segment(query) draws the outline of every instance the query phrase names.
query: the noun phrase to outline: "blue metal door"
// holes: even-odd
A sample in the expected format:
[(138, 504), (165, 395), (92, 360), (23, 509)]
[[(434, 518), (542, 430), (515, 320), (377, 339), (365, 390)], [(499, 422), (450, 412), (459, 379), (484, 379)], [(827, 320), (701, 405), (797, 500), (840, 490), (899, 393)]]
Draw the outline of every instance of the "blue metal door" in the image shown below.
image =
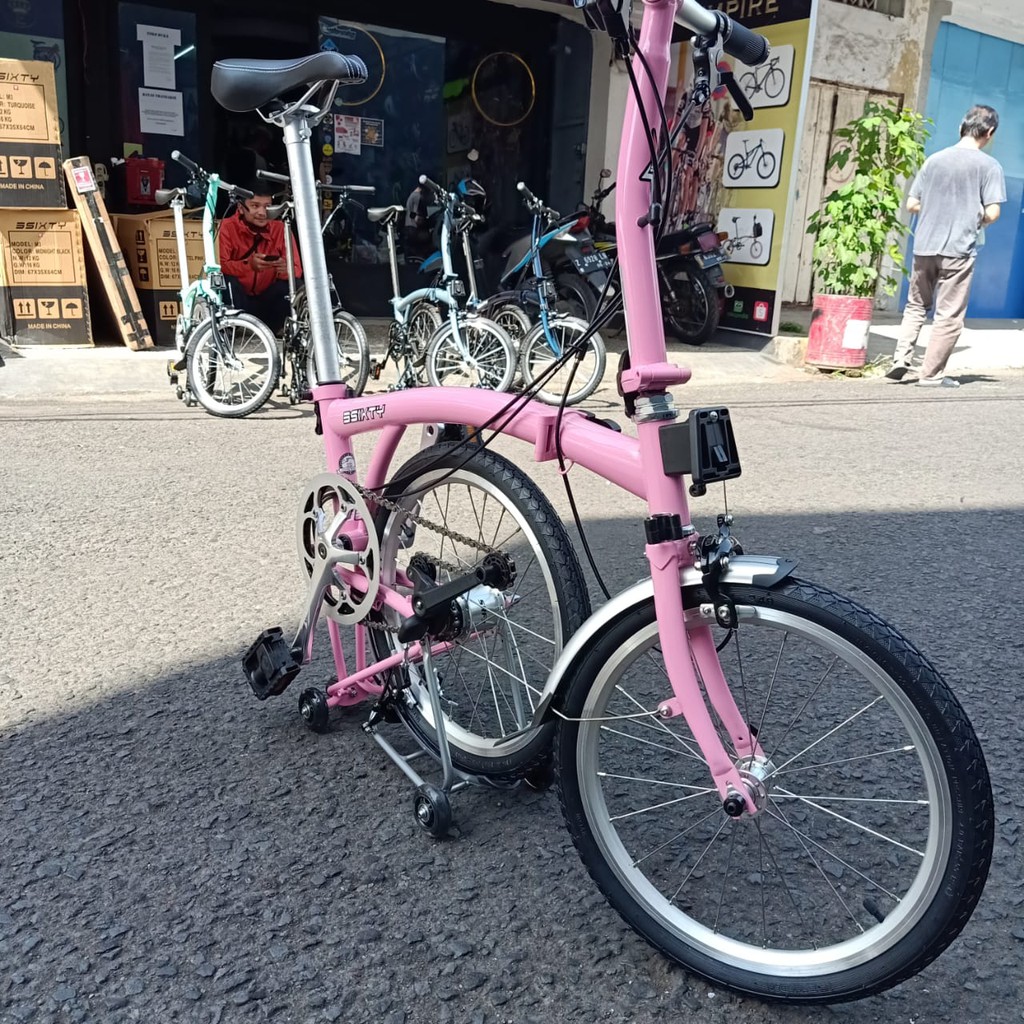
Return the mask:
[(999, 221), (985, 231), (985, 245), (980, 249), (967, 316), (979, 318), (1019, 318), (1024, 316), (1024, 224), (1021, 216), (1024, 205), (1024, 123), (1019, 115), (1019, 97), (1024, 94), (1024, 46), (943, 22), (939, 30), (933, 57), (926, 113), (936, 124), (927, 149), (930, 153), (955, 143), (959, 136), (959, 125), (968, 108), (979, 103), (993, 106), (1000, 114), (1000, 126), (992, 144), (987, 151), (1003, 165), (1008, 196)]

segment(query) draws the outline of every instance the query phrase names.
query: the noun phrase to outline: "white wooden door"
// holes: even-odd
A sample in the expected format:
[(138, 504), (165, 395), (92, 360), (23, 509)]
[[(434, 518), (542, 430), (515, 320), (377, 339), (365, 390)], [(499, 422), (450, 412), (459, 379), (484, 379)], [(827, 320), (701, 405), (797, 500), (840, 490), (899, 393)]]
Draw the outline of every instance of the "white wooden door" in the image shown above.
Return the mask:
[(899, 95), (813, 80), (810, 84), (798, 169), (796, 195), (791, 229), (786, 246), (782, 298), (787, 303), (806, 304), (812, 301), (813, 281), (812, 266), (813, 238), (806, 233), (808, 219), (819, 207), (822, 199), (852, 174), (852, 168), (827, 170), (826, 166), (839, 141), (833, 133), (861, 115), (867, 101), (903, 100)]

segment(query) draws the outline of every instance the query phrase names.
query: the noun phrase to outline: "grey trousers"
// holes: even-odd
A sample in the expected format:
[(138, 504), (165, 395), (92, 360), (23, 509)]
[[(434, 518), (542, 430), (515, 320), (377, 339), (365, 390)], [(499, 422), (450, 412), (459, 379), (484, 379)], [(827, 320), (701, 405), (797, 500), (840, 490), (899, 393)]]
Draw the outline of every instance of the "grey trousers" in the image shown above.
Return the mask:
[(894, 365), (910, 367), (916, 342), (933, 303), (935, 307), (934, 325), (921, 372), (921, 379), (941, 377), (963, 328), (975, 262), (974, 257), (936, 256), (914, 256), (907, 303), (894, 356)]

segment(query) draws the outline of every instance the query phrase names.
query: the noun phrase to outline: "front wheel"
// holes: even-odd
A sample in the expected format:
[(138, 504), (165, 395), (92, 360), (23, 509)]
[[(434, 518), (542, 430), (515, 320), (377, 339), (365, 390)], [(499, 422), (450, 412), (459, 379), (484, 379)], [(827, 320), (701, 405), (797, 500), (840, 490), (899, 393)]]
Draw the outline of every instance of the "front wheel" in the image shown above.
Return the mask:
[(449, 321), (430, 341), (426, 355), (426, 374), (431, 386), (463, 386), (480, 387), (498, 391), (507, 391), (513, 383), (516, 367), (515, 346), (506, 332), (491, 320), (476, 315), (467, 316), (460, 313), (456, 332)]
[(793, 578), (773, 589), (735, 584), (721, 588), (736, 609), (737, 629), (719, 628), (708, 595), (699, 587), (684, 589), (685, 627), (691, 638), (710, 631), (733, 696), (761, 750), (755, 757), (738, 758), (727, 735), (722, 743), (751, 788), (759, 813), (729, 818), (685, 717), (662, 718), (657, 708), (670, 695), (652, 599), (626, 613), (599, 637), (567, 683), (555, 747), (562, 808), (582, 860), (609, 901), (636, 931), (671, 959), (718, 984), (759, 997), (792, 1002), (838, 1002), (877, 993), (917, 973), (949, 945), (965, 925), (980, 896), (992, 855), (994, 805), (981, 746), (956, 698), (925, 658), (887, 623), (843, 596)]
[[(340, 372), (340, 382), (348, 386), (353, 396), (361, 395), (368, 379), (370, 359), (366, 332), (360, 321), (351, 314), (337, 307), (333, 313), (337, 352)], [(317, 386), (319, 379), (316, 369), (315, 349), (306, 324), (306, 334), (308, 349), (306, 370), (309, 387)]]
[(571, 356), (556, 370), (554, 366), (566, 352), (574, 349), (589, 330), (588, 323), (573, 317), (549, 317), (550, 339), (542, 321), (535, 325), (522, 342), (520, 348), (520, 369), (526, 390), (531, 390), (543, 381), (534, 393), (536, 398), (549, 405), (574, 405), (589, 397), (601, 383), (606, 365), (606, 347), (600, 335), (594, 332), (584, 344), (578, 356)]
[(691, 261), (681, 264), (659, 268), (662, 279), (662, 302), (666, 326), (671, 333), (684, 342), (694, 345), (702, 344), (713, 336), (718, 328), (720, 312), (715, 290), (704, 271)]
[(262, 407), (274, 391), (280, 372), (280, 358), (276, 337), (262, 321), (245, 312), (216, 313), (197, 328), (188, 343), (186, 354), (187, 377), (190, 390), (206, 411), (219, 417), (237, 418), (246, 416)]

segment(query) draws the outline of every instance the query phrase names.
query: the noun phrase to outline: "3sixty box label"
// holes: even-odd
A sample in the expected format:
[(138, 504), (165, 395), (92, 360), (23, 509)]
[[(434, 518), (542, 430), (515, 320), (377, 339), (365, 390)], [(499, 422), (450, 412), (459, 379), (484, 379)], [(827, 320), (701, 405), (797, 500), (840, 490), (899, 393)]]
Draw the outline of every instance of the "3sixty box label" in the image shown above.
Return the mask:
[(44, 61), (24, 61), (0, 59), (0, 207), (65, 207), (64, 177), (60, 172), (60, 134), (53, 63)]
[(376, 419), (380, 419), (384, 417), (386, 406), (382, 404), (381, 405), (369, 406), (351, 410), (346, 410), (343, 414), (343, 424), (358, 423)]

